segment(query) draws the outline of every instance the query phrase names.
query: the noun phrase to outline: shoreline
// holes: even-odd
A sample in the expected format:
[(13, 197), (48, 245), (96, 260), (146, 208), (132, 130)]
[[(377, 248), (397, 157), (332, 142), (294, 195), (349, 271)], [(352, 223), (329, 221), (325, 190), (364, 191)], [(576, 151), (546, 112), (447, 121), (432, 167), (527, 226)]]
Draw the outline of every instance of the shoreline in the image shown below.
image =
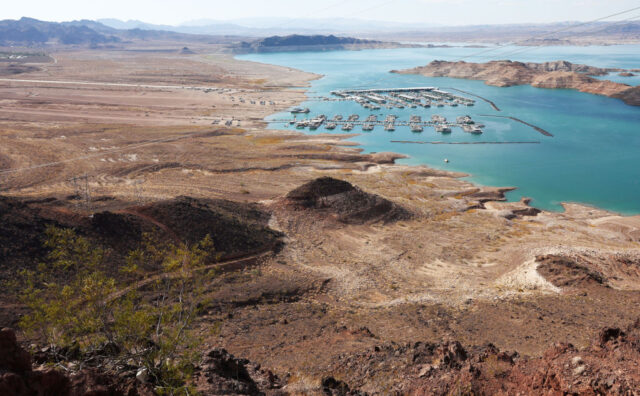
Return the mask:
[[(602, 208), (592, 204), (574, 201), (562, 201), (558, 204), (563, 208), (556, 211), (537, 207), (529, 204), (532, 199), (529, 197), (523, 197), (519, 200), (510, 201), (505, 197), (505, 202), (514, 203), (520, 202), (526, 200), (526, 206), (550, 213), (566, 213), (567, 210), (565, 205), (577, 205), (582, 207), (586, 210), (593, 209), (606, 212), (613, 216), (625, 217), (629, 218), (633, 217), (640, 216), (640, 212), (635, 214), (627, 214), (616, 211), (610, 209)], [(301, 72), (315, 75), (316, 77), (308, 80), (309, 84), (304, 90), (305, 97), (307, 88), (311, 87), (311, 82), (325, 77), (325, 75), (309, 72), (303, 70), (290, 67), (249, 60), (238, 59), (238, 60), (285, 68)], [(392, 166), (424, 167), (434, 170), (448, 172), (452, 172), (427, 163), (416, 165), (410, 165), (398, 164), (394, 162)], [(509, 188), (508, 192), (515, 191), (519, 187), (499, 187), (480, 184), (474, 181), (468, 180), (472, 184), (477, 187), (484, 188), (493, 188), (497, 189), (504, 188)], [(284, 132), (291, 132), (291, 131), (280, 129), (267, 129), (271, 122), (265, 119), (276, 113), (272, 113), (264, 118), (265, 130), (279, 131)], [(345, 139), (351, 139), (361, 135), (361, 133), (354, 133), (350, 134), (329, 134), (332, 136), (345, 136)], [(455, 178), (473, 178), (473, 174), (466, 173)], [(318, 135), (309, 134), (304, 131), (294, 131), (307, 136), (316, 136)], [(404, 155), (404, 158), (411, 158), (403, 154), (392, 152), (398, 155)], [(359, 147), (364, 144), (356, 141)], [(297, 105), (301, 105), (305, 101), (301, 101)], [(366, 151), (363, 147), (361, 151)]]

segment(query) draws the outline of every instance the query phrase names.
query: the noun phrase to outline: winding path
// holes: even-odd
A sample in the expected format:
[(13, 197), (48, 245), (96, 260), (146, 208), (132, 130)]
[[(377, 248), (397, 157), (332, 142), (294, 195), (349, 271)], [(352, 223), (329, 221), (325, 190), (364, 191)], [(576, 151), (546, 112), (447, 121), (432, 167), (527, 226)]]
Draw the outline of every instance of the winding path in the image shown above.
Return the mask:
[[(190, 276), (194, 276), (196, 272), (213, 269), (217, 269), (223, 272), (240, 269), (250, 265), (250, 263), (274, 253), (271, 248), (262, 252), (246, 256), (212, 264), (198, 268), (191, 272)], [(150, 276), (113, 293), (106, 298), (104, 302), (108, 303), (122, 297), (131, 291), (139, 289), (156, 281), (163, 279), (173, 279), (177, 278), (181, 275), (181, 269), (173, 272), (161, 273)]]

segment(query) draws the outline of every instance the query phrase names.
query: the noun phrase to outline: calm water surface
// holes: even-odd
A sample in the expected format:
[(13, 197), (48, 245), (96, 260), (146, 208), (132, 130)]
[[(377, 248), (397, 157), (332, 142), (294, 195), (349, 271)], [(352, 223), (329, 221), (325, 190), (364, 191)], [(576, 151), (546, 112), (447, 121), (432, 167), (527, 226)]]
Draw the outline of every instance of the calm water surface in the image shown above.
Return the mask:
[[(409, 155), (408, 159), (398, 161), (409, 164), (426, 164), (432, 167), (468, 173), (474, 183), (493, 186), (514, 186), (518, 189), (508, 194), (509, 200), (517, 200), (524, 196), (532, 198), (532, 205), (549, 210), (561, 210), (560, 202), (580, 202), (627, 214), (640, 214), (640, 107), (628, 106), (619, 100), (568, 90), (553, 90), (521, 86), (505, 88), (487, 86), (482, 81), (390, 74), (390, 70), (424, 65), (435, 59), (454, 60), (483, 51), (477, 48), (412, 49), (281, 53), (242, 55), (240, 59), (287, 66), (324, 75), (322, 79), (314, 81), (307, 94), (311, 99), (301, 105), (311, 109), (310, 117), (316, 114), (336, 115), (360, 114), (361, 119), (372, 113), (380, 117), (393, 112), (406, 121), (412, 113), (429, 119), (432, 114), (441, 114), (454, 121), (457, 115), (469, 114), (478, 122), (485, 124), (484, 134), (477, 136), (468, 134), (455, 127), (450, 135), (442, 136), (429, 127), (421, 133), (413, 133), (406, 127), (397, 127), (395, 132), (387, 132), (381, 127), (353, 138), (368, 152), (392, 151)], [(502, 111), (498, 112), (479, 99), (474, 107), (457, 107), (379, 110), (373, 113), (352, 102), (325, 102), (314, 100), (315, 96), (329, 96), (329, 92), (336, 89), (405, 87), (432, 86), (465, 90), (494, 101)], [(640, 45), (565, 47), (538, 48), (508, 57), (516, 60), (541, 62), (561, 59), (601, 67), (640, 68)], [(483, 141), (536, 141), (540, 144), (478, 145), (432, 145), (391, 143), (390, 140), (410, 140), (460, 142)], [(505, 59), (512, 49), (501, 49), (465, 59), (469, 61), (484, 62), (494, 59)], [(554, 137), (543, 136), (529, 127), (507, 119), (488, 117), (483, 115), (513, 116), (548, 130)], [(614, 74), (611, 79), (631, 85), (640, 85), (640, 77), (619, 77)], [(289, 113), (272, 114), (269, 119), (291, 118)], [(283, 123), (272, 123), (271, 128), (283, 129)], [(322, 127), (313, 133), (329, 133)], [(352, 132), (362, 132), (356, 127)], [(338, 127), (333, 133), (341, 133)], [(451, 161), (445, 165), (444, 158)]]

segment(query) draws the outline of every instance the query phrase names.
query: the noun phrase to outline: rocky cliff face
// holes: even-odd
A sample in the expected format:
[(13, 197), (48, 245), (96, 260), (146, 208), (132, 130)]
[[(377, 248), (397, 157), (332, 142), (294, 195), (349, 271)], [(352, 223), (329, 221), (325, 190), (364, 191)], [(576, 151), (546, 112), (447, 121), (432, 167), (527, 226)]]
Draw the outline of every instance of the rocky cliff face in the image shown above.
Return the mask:
[(583, 92), (606, 96), (619, 98), (631, 105), (640, 105), (636, 88), (632, 88), (628, 85), (605, 80), (600, 80), (590, 77), (594, 75), (604, 75), (611, 71), (615, 71), (619, 69), (606, 69), (560, 61), (541, 63), (524, 63), (505, 60), (482, 63), (435, 61), (426, 66), (392, 72), (404, 74), (419, 74), (431, 77), (450, 77), (485, 81), (486, 84), (501, 87), (507, 87), (517, 85), (530, 85), (541, 88), (560, 89), (573, 89)]
[(617, 94), (613, 95), (613, 97), (620, 98), (626, 103), (631, 105), (640, 106), (640, 87), (634, 87), (632, 88)]
[(582, 73), (587, 75), (596, 76), (605, 75), (611, 71), (618, 71), (618, 69), (607, 69), (601, 68), (580, 64), (575, 64), (562, 60), (539, 63), (526, 63), (525, 66), (529, 69), (541, 72), (552, 72), (556, 71), (573, 72)]

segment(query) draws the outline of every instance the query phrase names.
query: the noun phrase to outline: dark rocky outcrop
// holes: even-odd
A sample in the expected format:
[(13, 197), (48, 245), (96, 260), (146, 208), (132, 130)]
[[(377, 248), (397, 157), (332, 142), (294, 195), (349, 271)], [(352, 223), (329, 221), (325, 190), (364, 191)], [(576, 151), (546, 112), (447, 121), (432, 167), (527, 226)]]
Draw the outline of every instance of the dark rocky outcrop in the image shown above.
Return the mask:
[(574, 259), (568, 257), (557, 255), (544, 255), (535, 257), (538, 263), (537, 270), (542, 276), (557, 287), (582, 287), (606, 284), (606, 279), (601, 273), (589, 267), (588, 263), (582, 263)]
[(418, 45), (408, 45), (392, 42), (385, 42), (373, 40), (360, 39), (351, 37), (341, 37), (333, 35), (301, 35), (296, 34), (285, 36), (273, 36), (251, 42), (243, 42), (233, 47), (233, 51), (239, 53), (257, 53), (272, 52), (295, 51), (327, 51), (332, 50), (355, 49), (390, 48), (405, 47), (421, 47)]
[(15, 333), (10, 329), (4, 328), (0, 330), (0, 370), (12, 372), (19, 374), (23, 374), (31, 370), (31, 358), (28, 352), (22, 349), (17, 342)]
[(8, 64), (6, 65), (0, 64), (0, 76), (9, 76), (21, 74), (28, 73), (41, 70), (39, 67), (21, 64)]
[(350, 389), (348, 384), (344, 381), (338, 380), (333, 377), (324, 377), (321, 382), (322, 392), (327, 396), (365, 396), (367, 393)]
[(630, 395), (640, 388), (640, 368), (637, 364), (640, 354), (640, 320), (624, 331), (619, 328), (604, 328), (588, 348), (579, 350), (570, 344), (558, 343), (551, 346), (542, 356), (534, 358), (524, 358), (515, 353), (506, 353), (491, 345), (466, 349), (457, 342), (400, 344), (384, 344), (362, 353), (344, 356), (333, 366), (333, 372), (341, 374), (332, 381), (345, 389), (377, 389), (378, 384), (386, 384), (388, 394), (439, 395), (465, 394), (476, 395)]
[(273, 248), (279, 243), (280, 233), (272, 230), (267, 225), (270, 215), (256, 205), (217, 199), (196, 199), (188, 197), (179, 197), (175, 199), (160, 202), (133, 209), (140, 215), (151, 218), (160, 223), (177, 235), (180, 239), (189, 243), (195, 243), (203, 239), (206, 235), (210, 235), (213, 240), (216, 251), (224, 257), (230, 257)]
[(282, 386), (280, 379), (270, 371), (262, 368), (258, 365), (245, 359), (240, 359), (235, 357), (222, 348), (215, 348), (207, 352), (194, 378), (198, 391), (205, 395), (221, 394), (230, 395), (270, 395), (285, 394), (279, 390)]
[(30, 202), (8, 197), (0, 197), (0, 272), (16, 269), (11, 264), (25, 264), (42, 260), (47, 251), (43, 248), (44, 234), (47, 227), (73, 228), (78, 234), (86, 237), (104, 247), (116, 258), (138, 247), (144, 233), (154, 233), (160, 240), (181, 241), (192, 244), (201, 240), (208, 234), (212, 237), (216, 251), (224, 258), (236, 256), (273, 248), (278, 244), (281, 234), (268, 228), (269, 215), (256, 205), (223, 200), (199, 199), (180, 197), (143, 206), (126, 206), (122, 209), (98, 212), (89, 217), (66, 207), (66, 203), (55, 199)]
[(621, 99), (626, 103), (630, 105), (640, 106), (640, 85), (635, 87), (634, 87), (612, 96)]
[(348, 44), (379, 43), (379, 41), (369, 40), (365, 40), (349, 37), (339, 37), (332, 35), (295, 35), (281, 36), (273, 36), (265, 38), (256, 42), (256, 46), (261, 47), (306, 46), (304, 45), (327, 45)]
[(31, 356), (17, 342), (15, 334), (11, 329), (3, 328), (0, 332), (0, 395), (22, 396), (41, 395), (69, 395), (71, 388), (69, 379), (60, 372), (53, 370), (40, 371), (34, 372), (31, 367)]
[[(132, 206), (122, 203), (122, 209), (105, 210), (89, 216), (78, 211), (65, 200), (41, 200), (33, 202), (7, 197), (0, 197), (0, 282), (13, 278), (20, 269), (34, 269), (38, 264), (46, 261), (48, 250), (44, 248), (47, 227), (69, 228), (105, 250), (105, 263), (109, 263), (105, 270), (115, 277), (120, 276), (119, 269), (129, 252), (141, 247), (144, 235), (149, 232), (160, 242), (194, 244), (209, 234), (213, 241), (216, 258), (223, 260), (246, 256), (264, 251), (277, 250), (281, 243), (281, 233), (268, 228), (269, 214), (256, 205), (220, 200), (180, 197), (143, 206)], [(0, 305), (0, 326), (14, 326), (19, 313), (11, 311), (10, 305)], [(154, 262), (142, 270), (155, 271)], [(4, 303), (11, 295), (7, 292), (0, 300)], [(109, 205), (119, 206), (118, 202), (109, 201)]]
[(287, 194), (285, 201), (289, 206), (299, 210), (310, 210), (319, 214), (332, 216), (342, 223), (353, 224), (359, 224), (396, 221), (411, 218), (411, 213), (402, 207), (386, 199), (374, 194), (367, 193), (347, 182), (329, 177), (322, 177), (307, 183), (293, 190)]

